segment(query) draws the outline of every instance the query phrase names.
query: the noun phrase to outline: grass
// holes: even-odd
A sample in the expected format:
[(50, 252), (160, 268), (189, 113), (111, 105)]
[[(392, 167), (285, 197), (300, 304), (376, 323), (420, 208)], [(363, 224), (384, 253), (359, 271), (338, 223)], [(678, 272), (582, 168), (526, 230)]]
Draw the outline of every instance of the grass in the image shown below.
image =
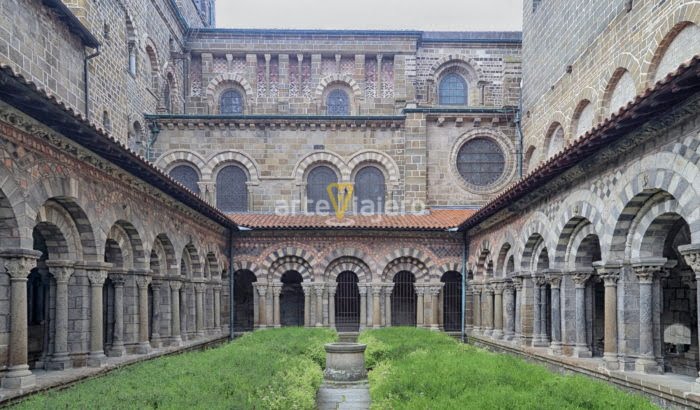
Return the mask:
[(194, 352), (162, 358), (126, 367), (61, 391), (53, 391), (34, 396), (18, 404), (17, 408), (37, 409), (90, 408), (130, 409), (134, 408), (279, 409), (315, 409), (315, 396), (323, 377), (322, 372), (325, 360), (324, 343), (336, 340), (336, 333), (324, 329), (283, 328), (257, 331), (224, 346), (200, 352)]
[(528, 363), (519, 358), (509, 355), (491, 353), (471, 346), (462, 344), (444, 334), (416, 328), (388, 328), (364, 332), (360, 336), (360, 342), (367, 344), (366, 361), (372, 370), (369, 374), (372, 409), (505, 409), (651, 409), (655, 407), (643, 397), (623, 392), (607, 384), (581, 376), (566, 376), (553, 373), (541, 366)]

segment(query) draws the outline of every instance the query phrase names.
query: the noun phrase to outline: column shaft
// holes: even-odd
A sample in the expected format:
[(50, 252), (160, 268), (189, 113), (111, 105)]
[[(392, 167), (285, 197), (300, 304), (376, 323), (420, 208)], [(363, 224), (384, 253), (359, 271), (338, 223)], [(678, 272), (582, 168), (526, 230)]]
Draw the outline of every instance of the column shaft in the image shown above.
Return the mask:
[(90, 327), (90, 350), (87, 362), (89, 367), (100, 367), (106, 363), (106, 358), (104, 354), (103, 339), (103, 286), (108, 272), (101, 270), (91, 270), (87, 272), (90, 283), (91, 298)]
[(367, 313), (366, 309), (367, 305), (367, 288), (363, 285), (359, 288), (360, 296), (360, 330), (366, 329), (367, 324)]
[(171, 292), (171, 330), (170, 345), (178, 346), (182, 343), (181, 332), (180, 303), (180, 294), (181, 282), (170, 282)]
[(503, 335), (503, 285), (499, 284), (495, 292), (494, 297), (494, 331), (492, 335), (494, 339), (502, 339)]
[(575, 285), (575, 297), (576, 311), (575, 315), (576, 333), (576, 344), (574, 350), (574, 355), (578, 357), (591, 357), (591, 353), (587, 343), (586, 334), (585, 296), (585, 283), (591, 275), (583, 274), (576, 274), (573, 278)]
[(149, 320), (148, 315), (148, 286), (150, 282), (150, 277), (142, 277), (137, 278), (138, 292), (139, 328), (139, 342), (137, 348), (137, 352), (141, 354), (145, 354), (149, 352), (151, 348), (149, 341), (148, 325)]
[(199, 283), (195, 285), (196, 305), (196, 337), (204, 337), (204, 295), (205, 285)]

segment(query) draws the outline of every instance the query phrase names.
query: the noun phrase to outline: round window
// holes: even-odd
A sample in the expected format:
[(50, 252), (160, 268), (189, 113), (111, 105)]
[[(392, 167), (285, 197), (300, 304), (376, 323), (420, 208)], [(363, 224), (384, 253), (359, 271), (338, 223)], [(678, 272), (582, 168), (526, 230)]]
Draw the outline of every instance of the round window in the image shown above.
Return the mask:
[(505, 168), (505, 156), (499, 144), (489, 138), (482, 137), (478, 137), (470, 140), (463, 144), (458, 153), (457, 160), (457, 168), (461, 176), (466, 182), (475, 186), (483, 187), (488, 186), (496, 182), (503, 175)]

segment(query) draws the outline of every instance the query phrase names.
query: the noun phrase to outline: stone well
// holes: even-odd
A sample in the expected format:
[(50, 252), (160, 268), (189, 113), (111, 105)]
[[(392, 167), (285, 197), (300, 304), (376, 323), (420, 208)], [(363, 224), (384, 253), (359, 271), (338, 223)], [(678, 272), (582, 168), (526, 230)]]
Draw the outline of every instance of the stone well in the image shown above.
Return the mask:
[(364, 353), (366, 348), (365, 344), (342, 342), (325, 344), (326, 358), (326, 368), (324, 372), (325, 379), (329, 381), (340, 382), (354, 382), (366, 379), (367, 375), (364, 359)]

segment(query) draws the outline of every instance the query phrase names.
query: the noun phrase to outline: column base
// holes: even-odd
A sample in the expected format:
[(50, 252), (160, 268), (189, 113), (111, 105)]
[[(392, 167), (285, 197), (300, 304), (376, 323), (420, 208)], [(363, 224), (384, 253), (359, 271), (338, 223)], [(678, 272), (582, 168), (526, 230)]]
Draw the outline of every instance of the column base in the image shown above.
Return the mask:
[(49, 370), (65, 370), (73, 367), (72, 359), (69, 356), (67, 352), (63, 353), (54, 354), (52, 358), (46, 363), (46, 368)]
[(151, 341), (150, 339), (150, 344), (152, 348), (159, 348), (163, 345), (159, 336), (157, 337), (152, 337)]
[(540, 335), (539, 335), (532, 339), (531, 345), (534, 347), (547, 347), (549, 346), (549, 342), (544, 338)]
[(548, 353), (551, 355), (561, 355), (563, 350), (563, 347), (561, 342), (552, 342), (550, 345)]
[(592, 354), (588, 347), (584, 345), (576, 345), (574, 348), (573, 352), (573, 356), (579, 358), (591, 358)]
[(3, 378), (0, 384), (1, 387), (7, 389), (23, 389), (32, 387), (36, 385), (36, 377), (29, 369), (28, 365), (19, 365), (17, 366), (10, 367), (8, 371)]
[[(379, 325), (373, 325), (373, 329), (378, 329), (382, 327)], [(335, 328), (333, 327), (332, 327), (333, 329)]]
[(619, 362), (618, 359), (617, 354), (613, 353), (604, 353), (603, 358), (603, 360), (605, 364), (605, 368), (608, 370), (619, 370), (620, 368)]
[(511, 341), (515, 340), (515, 338), (514, 334), (510, 333), (504, 333), (503, 340), (506, 341)]
[(497, 329), (495, 330), (494, 330), (491, 336), (494, 339), (502, 339), (503, 337), (503, 333), (501, 330)]
[(204, 330), (200, 330), (195, 333), (195, 338), (202, 338), (206, 336), (206, 332)]
[(700, 377), (696, 379), (691, 388), (691, 392), (700, 394)]
[(435, 331), (440, 331), (440, 329), (439, 325), (430, 325), (430, 330)]
[(274, 328), (281, 328), (282, 327), (281, 324), (278, 324), (274, 325)]
[(90, 367), (101, 367), (107, 364), (107, 357), (105, 356), (103, 351), (98, 351), (100, 352), (90, 352), (90, 353), (87, 359), (87, 366)]
[(648, 374), (662, 374), (663, 372), (659, 365), (654, 358), (650, 357), (641, 357), (635, 360), (635, 371)]
[(137, 354), (148, 354), (152, 350), (151, 346), (149, 342), (139, 342), (139, 344), (137, 345), (135, 350)]
[(126, 352), (125, 348), (123, 344), (113, 344), (112, 346), (106, 354), (109, 357), (119, 357), (123, 356)]
[(180, 336), (173, 336), (175, 337), (171, 337), (169, 341), (169, 346), (173, 346), (178, 347), (182, 345), (182, 340)]

